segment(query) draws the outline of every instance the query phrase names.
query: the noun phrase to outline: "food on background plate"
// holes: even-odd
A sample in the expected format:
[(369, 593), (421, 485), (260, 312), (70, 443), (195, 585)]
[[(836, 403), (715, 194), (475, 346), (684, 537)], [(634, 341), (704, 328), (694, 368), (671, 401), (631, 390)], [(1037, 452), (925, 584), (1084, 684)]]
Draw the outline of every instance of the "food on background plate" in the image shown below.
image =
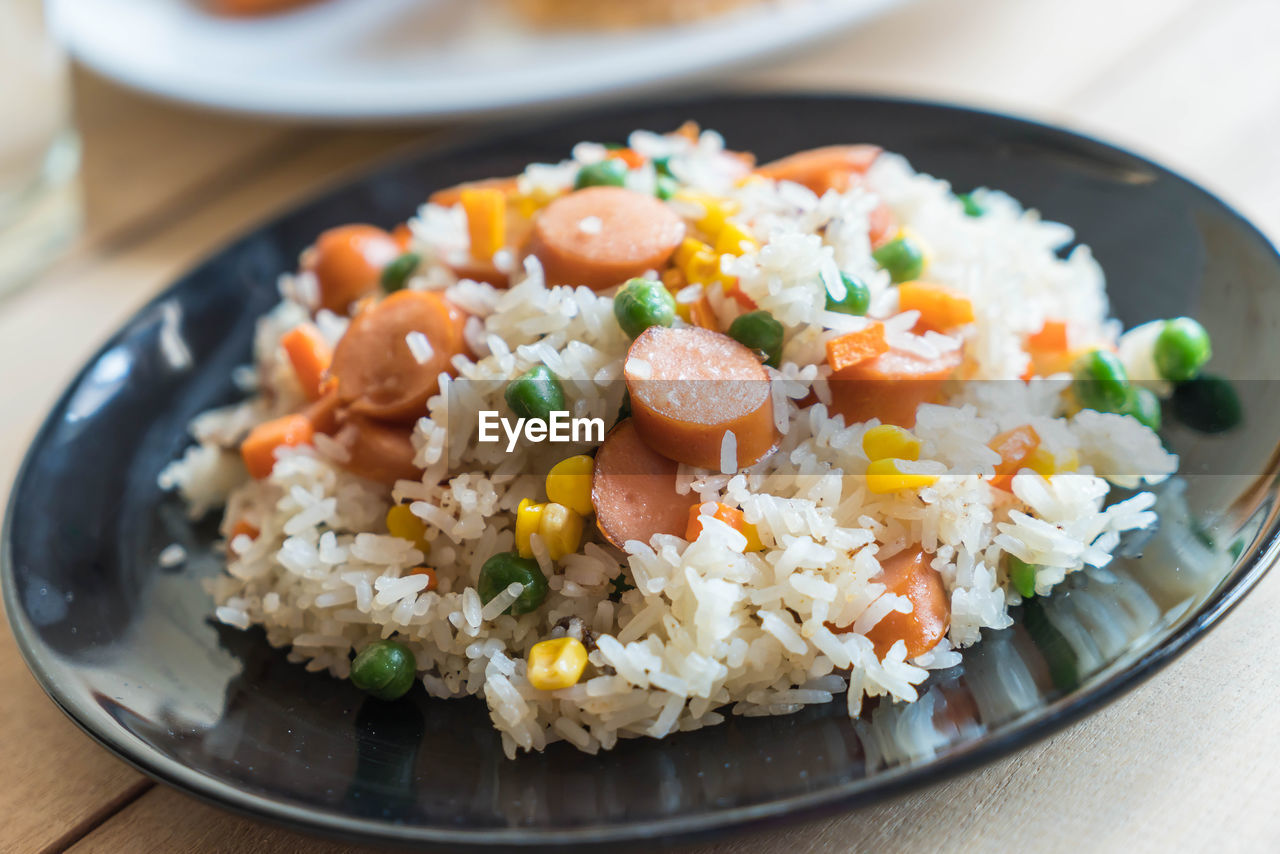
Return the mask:
[(627, 0), (623, 2), (599, 2), (595, 0), (507, 0), (508, 4), (529, 21), (540, 26), (568, 27), (615, 28), (646, 26), (692, 21), (724, 13), (738, 8), (777, 0)]
[(257, 624), (296, 661), (351, 681), (377, 698), (396, 699), (419, 682), (432, 697), (482, 696), (509, 755), (564, 740), (593, 753), (624, 737), (664, 735), (720, 723), (726, 715), (784, 714), (841, 696), (855, 718), (869, 697), (913, 702), (930, 671), (954, 666), (983, 630), (1010, 626), (1009, 607), (1047, 594), (1069, 574), (1108, 563), (1124, 532), (1153, 526), (1155, 497), (1141, 487), (1167, 478), (1178, 466), (1157, 435), (1163, 397), (1197, 379), (1211, 354), (1207, 333), (1192, 319), (1150, 322), (1125, 333), (1108, 317), (1103, 273), (1084, 245), (1061, 257), (1073, 234), (993, 189), (962, 193), (869, 145), (829, 146), (758, 166), (751, 155), (727, 150), (720, 135), (688, 125), (668, 135), (637, 130), (624, 145), (581, 142), (562, 163), (528, 165), (523, 173), (436, 191), (409, 222), (390, 231), (358, 223), (324, 232), (280, 284), (282, 302), (258, 323), (250, 399), (195, 420), (196, 444), (164, 472), (161, 483), (180, 488), (195, 516), (221, 505), (228, 566), (210, 585), (218, 621), (244, 629)]
[(268, 15), (289, 10), (301, 6), (314, 4), (319, 0), (206, 0), (208, 8), (217, 14), (229, 16), (251, 16)]
[[(687, 22), (722, 14), (738, 8), (781, 0), (629, 0), (619, 3), (594, 0), (506, 0), (507, 5), (523, 18), (536, 26), (546, 27), (591, 28), (615, 29)], [(268, 15), (315, 3), (319, 0), (205, 0), (209, 8), (217, 14), (231, 16), (253, 16)]]

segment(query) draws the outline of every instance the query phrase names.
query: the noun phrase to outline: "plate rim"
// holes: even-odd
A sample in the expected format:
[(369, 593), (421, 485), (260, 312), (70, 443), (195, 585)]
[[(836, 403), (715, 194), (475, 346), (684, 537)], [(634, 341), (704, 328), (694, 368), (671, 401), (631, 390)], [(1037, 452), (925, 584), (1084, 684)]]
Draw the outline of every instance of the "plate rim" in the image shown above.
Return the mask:
[[(501, 92), (474, 90), (441, 103), (430, 98), (399, 103), (347, 101), (345, 108), (334, 108), (312, 92), (299, 104), (298, 94), (267, 87), (261, 90), (232, 86), (211, 87), (199, 78), (156, 76), (128, 60), (128, 52), (105, 50), (102, 42), (83, 39), (78, 28), (68, 31), (64, 24), (65, 8), (87, 0), (51, 0), (51, 28), (68, 53), (95, 72), (126, 87), (173, 103), (193, 105), (228, 114), (282, 120), (363, 123), (494, 117), (502, 113), (517, 114), (560, 104), (597, 104), (619, 95), (649, 92), (665, 83), (703, 77), (718, 70), (727, 71), (748, 66), (753, 60), (776, 58), (822, 42), (915, 0), (845, 0), (824, 11), (839, 13), (834, 23), (830, 21), (800, 29), (781, 42), (771, 43), (758, 36), (747, 47), (735, 47), (731, 41), (716, 41), (718, 49), (701, 54), (691, 53), (667, 65), (648, 64), (637, 73), (597, 79), (590, 75), (564, 76), (556, 88), (526, 97), (504, 97)], [(735, 28), (749, 33), (762, 27), (770, 10), (763, 7), (727, 12), (745, 16)], [(705, 24), (705, 20), (673, 26), (683, 28)], [(666, 28), (654, 28), (655, 35)]]
[(1280, 269), (1280, 251), (1275, 240), (1213, 191), (1149, 158), (1084, 132), (1004, 112), (952, 102), (885, 95), (807, 90), (798, 92), (719, 91), (686, 98), (656, 98), (617, 106), (493, 124), (397, 152), (355, 172), (321, 184), (286, 207), (234, 234), (179, 273), (111, 332), (66, 385), (32, 437), (12, 483), (0, 537), (0, 583), (6, 615), (17, 646), (30, 672), (55, 705), (96, 742), (147, 776), (222, 809), (289, 828), (349, 841), (398, 845), (463, 846), (473, 849), (585, 847), (652, 842), (695, 842), (719, 834), (741, 834), (771, 822), (791, 824), (858, 808), (950, 779), (1036, 743), (1095, 712), (1145, 682), (1205, 636), (1258, 584), (1280, 557), (1280, 505), (1272, 509), (1248, 559), (1213, 592), (1179, 628), (1128, 665), (1102, 678), (1077, 696), (1059, 698), (1038, 718), (921, 764), (889, 770), (875, 787), (859, 789), (851, 782), (760, 803), (637, 823), (549, 828), (517, 826), (460, 830), (442, 826), (408, 825), (340, 815), (240, 789), (165, 756), (120, 727), (94, 728), (97, 716), (60, 692), (57, 655), (42, 646), (17, 597), (12, 552), (14, 511), (38, 453), (57, 424), (56, 419), (100, 357), (120, 342), (137, 321), (209, 264), (253, 236), (270, 229), (336, 191), (370, 181), (409, 162), (463, 155), (471, 147), (514, 137), (531, 127), (608, 119), (659, 107), (696, 109), (706, 105), (788, 104), (794, 106), (879, 104), (975, 118), (1016, 129), (1034, 131), (1131, 160), (1181, 184), (1219, 208), (1267, 249)]

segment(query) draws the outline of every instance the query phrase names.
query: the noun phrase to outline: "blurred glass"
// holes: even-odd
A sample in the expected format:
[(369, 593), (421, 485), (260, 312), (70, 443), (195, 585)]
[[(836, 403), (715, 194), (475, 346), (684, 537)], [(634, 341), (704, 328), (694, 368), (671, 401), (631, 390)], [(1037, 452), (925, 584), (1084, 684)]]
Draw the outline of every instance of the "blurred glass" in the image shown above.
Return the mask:
[(0, 0), (0, 116), (6, 117), (0, 123), (0, 295), (34, 275), (62, 249), (79, 228), (80, 200), (76, 178), (79, 162), (78, 141), (70, 122), (69, 87), (66, 58), (49, 37), (40, 0)]

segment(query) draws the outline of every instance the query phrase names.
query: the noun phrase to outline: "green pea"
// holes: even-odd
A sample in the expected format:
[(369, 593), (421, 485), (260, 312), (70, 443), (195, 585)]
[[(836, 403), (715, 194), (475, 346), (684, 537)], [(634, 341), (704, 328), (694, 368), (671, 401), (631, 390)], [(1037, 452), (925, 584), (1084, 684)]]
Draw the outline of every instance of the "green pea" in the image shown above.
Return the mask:
[(509, 407), (518, 417), (548, 421), (553, 411), (567, 411), (563, 390), (559, 380), (546, 366), (539, 365), (532, 368), (508, 384), (504, 396)]
[(1031, 599), (1035, 594), (1035, 577), (1037, 569), (1035, 564), (1028, 563), (1010, 554), (1008, 558), (1008, 574), (1011, 582), (1020, 595), (1025, 599)]
[(784, 327), (766, 311), (759, 310), (738, 316), (728, 328), (728, 335), (748, 348), (765, 354), (765, 364), (775, 368), (779, 368), (784, 335)]
[(1176, 386), (1171, 402), (1173, 414), (1188, 427), (1199, 432), (1212, 434), (1227, 431), (1239, 425), (1243, 419), (1243, 409), (1240, 399), (1232, 385), (1223, 378), (1207, 374), (1201, 374), (1194, 379)]
[(419, 254), (412, 252), (405, 252), (390, 262), (383, 268), (380, 278), (380, 283), (384, 292), (391, 293), (403, 289), (412, 275), (416, 270), (421, 260)]
[(545, 600), (548, 590), (547, 581), (535, 559), (521, 557), (515, 552), (495, 554), (482, 565), (477, 587), (480, 598), (486, 604), (513, 583), (517, 582), (525, 586), (522, 592), (503, 613), (519, 615), (534, 611)]
[(411, 688), (416, 679), (416, 663), (414, 653), (406, 645), (390, 640), (379, 640), (364, 648), (351, 662), (350, 680), (359, 689), (379, 699), (391, 701), (400, 698)]
[(651, 326), (670, 327), (676, 318), (676, 303), (674, 297), (662, 282), (640, 278), (634, 278), (627, 281), (614, 297), (613, 306), (615, 317), (619, 325), (628, 336), (634, 339)]
[(1119, 360), (1113, 353), (1103, 350), (1094, 350), (1080, 357), (1075, 366), (1073, 388), (1078, 401), (1083, 407), (1102, 412), (1121, 412), (1129, 398), (1130, 387), (1125, 369)]
[(985, 215), (986, 211), (985, 207), (975, 199), (972, 193), (957, 194), (957, 199), (961, 201), (965, 215), (976, 218)]
[(914, 241), (906, 237), (899, 237), (881, 246), (873, 251), (873, 257), (878, 264), (890, 274), (892, 282), (897, 283), (913, 280), (920, 276), (924, 267), (924, 257), (922, 248)]
[(1212, 354), (1210, 338), (1203, 326), (1192, 318), (1181, 317), (1166, 321), (1154, 344), (1154, 357), (1157, 368), (1162, 378), (1176, 383), (1193, 379), (1209, 360)]
[(670, 157), (663, 157), (655, 158), (651, 161), (656, 172), (660, 176), (675, 178), (670, 168)]
[(575, 179), (574, 190), (595, 186), (623, 186), (628, 169), (624, 161), (616, 158), (611, 158), (581, 167)]
[(659, 199), (664, 201), (673, 198), (679, 190), (680, 186), (677, 180), (672, 177), (664, 175), (658, 175), (656, 179), (655, 190), (655, 196)]
[(1162, 417), (1160, 401), (1156, 394), (1148, 388), (1142, 387), (1135, 387), (1130, 389), (1130, 395), (1122, 412), (1127, 415), (1131, 415), (1143, 424), (1153, 430), (1160, 430)]
[(861, 316), (865, 315), (869, 308), (871, 299), (870, 292), (866, 284), (842, 272), (841, 277), (846, 289), (846, 295), (841, 301), (835, 301), (828, 292), (825, 306), (826, 310), (850, 315)]

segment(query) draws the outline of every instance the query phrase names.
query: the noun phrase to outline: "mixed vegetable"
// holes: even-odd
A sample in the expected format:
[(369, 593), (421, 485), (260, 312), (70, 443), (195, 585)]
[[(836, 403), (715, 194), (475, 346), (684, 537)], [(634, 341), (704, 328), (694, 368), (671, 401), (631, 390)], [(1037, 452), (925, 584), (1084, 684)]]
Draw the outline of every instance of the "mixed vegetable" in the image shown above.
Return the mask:
[[(544, 566), (580, 551), (588, 518), (614, 546), (664, 533), (695, 541), (712, 520), (741, 534), (747, 553), (769, 546), (739, 507), (700, 501), (676, 488), (679, 463), (731, 474), (754, 464), (778, 447), (770, 369), (781, 368), (791, 332), (743, 292), (723, 262), (762, 248), (732, 201), (684, 189), (666, 158), (649, 160), (629, 148), (611, 147), (602, 159), (580, 166), (569, 192), (546, 198), (509, 177), (473, 182), (437, 192), (430, 201), (462, 211), (470, 257), (445, 261), (457, 275), (505, 287), (511, 265), (496, 262), (500, 252), (537, 257), (549, 285), (566, 284), (610, 292), (617, 327), (632, 341), (623, 365), (627, 396), (622, 416), (593, 455), (568, 456), (546, 474), (544, 502), (525, 498), (516, 510), (514, 551), (492, 555), (481, 566), (476, 589), (485, 605), (500, 597), (513, 617), (537, 611), (549, 592)], [(423, 260), (405, 233), (357, 224), (326, 230), (301, 260), (314, 285), (316, 308), (352, 318), (346, 331), (332, 348), (313, 323), (300, 324), (280, 340), (308, 408), (255, 427), (241, 447), (246, 468), (255, 479), (271, 474), (277, 448), (304, 444), (324, 433), (345, 449), (348, 470), (387, 484), (419, 477), (411, 429), (457, 356), (468, 353), (463, 331), (468, 317), (437, 291), (413, 288)], [(920, 461), (921, 441), (911, 432), (920, 403), (937, 400), (963, 361), (962, 346), (926, 354), (894, 347), (867, 283), (843, 271), (823, 297), (825, 311), (866, 321), (824, 339), (831, 411), (851, 423), (878, 420), (863, 436), (867, 490), (873, 494), (912, 493), (935, 483), (940, 476)], [(1155, 430), (1161, 424), (1161, 401), (1152, 385), (1171, 384), (1175, 410), (1192, 396), (1226, 398), (1201, 372), (1213, 352), (1203, 326), (1186, 317), (1163, 321), (1129, 352), (1075, 345), (1069, 320), (1050, 318), (1024, 341), (1028, 364), (1023, 380), (1070, 372), (1074, 406), (1131, 416)], [(881, 203), (869, 215), (872, 258), (892, 282), (896, 312), (917, 312), (914, 333), (958, 336), (975, 320), (974, 304), (963, 293), (928, 280), (930, 250), (920, 237), (898, 226), (894, 212)], [(929, 650), (947, 633), (951, 608), (941, 579), (918, 544), (882, 560), (885, 586), (914, 603), (911, 613), (891, 612), (869, 634), (880, 654), (902, 639), (911, 658)], [(790, 180), (818, 193), (854, 186), (881, 153), (873, 146), (834, 146), (801, 153), (750, 170), (749, 179)], [(1014, 476), (1027, 469), (1045, 476), (1074, 470), (1079, 461), (1047, 449), (1028, 423), (997, 435), (989, 444), (1000, 460), (988, 481), (994, 491), (1012, 493)], [(413, 652), (386, 639), (364, 648), (351, 664), (351, 682), (384, 700), (403, 695), (414, 678)], [(577, 637), (561, 636), (539, 641), (528, 652), (528, 678), (537, 689), (556, 690), (576, 684), (588, 666), (588, 649)], [(504, 403), (519, 418), (546, 420), (568, 406), (562, 379), (540, 364), (507, 383)], [(429, 554), (425, 525), (406, 504), (396, 504), (386, 514), (386, 530)], [(1037, 567), (1009, 555), (1005, 569), (1012, 587), (1025, 599), (1035, 596)], [(966, 216), (987, 216), (982, 190), (955, 197)], [(672, 393), (673, 380), (707, 380), (696, 395)], [(1133, 380), (1126, 364), (1153, 365), (1157, 375)], [(414, 570), (436, 588), (435, 571), (423, 565)], [(634, 189), (638, 172), (648, 176), (649, 193)], [(632, 588), (621, 577), (615, 595)]]

